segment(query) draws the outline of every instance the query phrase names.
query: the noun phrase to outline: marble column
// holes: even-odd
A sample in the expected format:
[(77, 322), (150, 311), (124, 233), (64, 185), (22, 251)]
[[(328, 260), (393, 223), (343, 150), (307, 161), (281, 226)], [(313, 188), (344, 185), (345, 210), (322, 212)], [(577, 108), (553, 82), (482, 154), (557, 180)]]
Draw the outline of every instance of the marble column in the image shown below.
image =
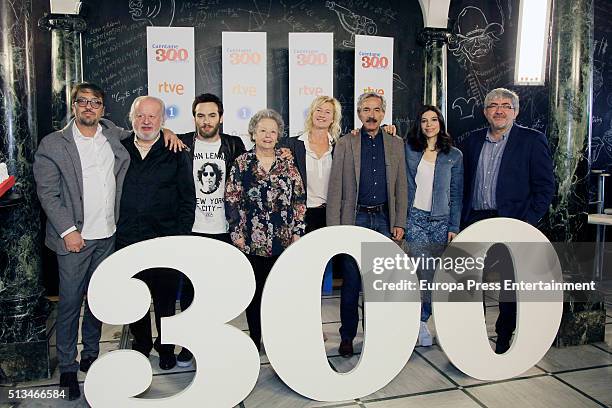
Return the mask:
[(553, 31), (551, 44), (550, 91), (549, 98), (550, 102), (548, 135), (553, 153), (554, 171), (557, 184), (557, 194), (551, 206), (549, 219), (545, 228), (550, 239), (558, 242), (587, 241), (588, 183), (588, 173), (589, 165), (587, 155), (590, 136), (592, 71), (593, 67), (593, 0), (553, 0)]
[[(589, 172), (588, 147), (590, 138), (592, 73), (593, 67), (593, 0), (553, 0), (550, 79), (549, 90), (549, 118), (548, 135), (553, 155), (553, 162), (557, 191), (543, 229), (552, 242), (583, 242), (594, 240), (587, 234), (587, 219), (589, 195), (588, 190)], [(599, 292), (565, 291), (563, 315), (555, 345), (560, 346), (583, 344), (604, 341), (606, 311), (602, 296)], [(564, 281), (589, 281), (592, 277), (592, 267), (579, 267), (581, 258), (574, 250), (556, 251), (561, 260)]]
[(52, 46), (52, 74), (51, 78), (52, 92), (52, 127), (57, 130), (62, 128), (67, 124), (71, 117), (70, 95), (71, 89), (74, 84), (82, 81), (82, 61), (81, 32), (85, 30), (87, 24), (83, 18), (75, 15), (57, 15), (51, 14), (43, 17), (39, 22), (39, 27), (51, 30)]
[[(37, 146), (36, 107), (34, 76), (32, 4), (31, 0), (0, 1), (0, 162), (6, 162), (10, 174), (16, 176), (16, 183), (9, 196), (0, 200), (0, 382), (17, 381), (32, 378), (39, 378), (48, 375), (48, 348), (46, 340), (47, 303), (43, 297), (40, 283), (41, 267), (41, 228), (40, 209), (36, 196), (32, 170), (33, 157)], [(39, 347), (30, 347), (35, 342)]]
[(427, 27), (418, 35), (418, 42), (424, 47), (424, 90), (423, 103), (429, 105), (437, 106), (446, 118), (447, 92), (447, 66), (446, 45), (450, 34), (448, 30), (441, 28), (435, 28)]

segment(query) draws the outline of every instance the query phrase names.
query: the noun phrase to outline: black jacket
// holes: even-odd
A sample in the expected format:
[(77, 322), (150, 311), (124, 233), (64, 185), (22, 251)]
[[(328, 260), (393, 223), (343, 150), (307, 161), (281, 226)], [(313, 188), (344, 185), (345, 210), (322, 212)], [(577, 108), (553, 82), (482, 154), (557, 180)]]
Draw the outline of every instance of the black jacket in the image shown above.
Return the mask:
[[(553, 171), (553, 163), (547, 139), (541, 132), (514, 123), (510, 132), (501, 160), (496, 188), (497, 209), (499, 216), (518, 219), (534, 225), (545, 215), (552, 201), (556, 189)], [(464, 176), (463, 213), (462, 222), (466, 224), (471, 220), (472, 201), (479, 159), (485, 140), (488, 128), (473, 131), (459, 147), (463, 153)]]
[[(226, 134), (220, 132), (221, 145), (218, 152), (219, 154), (223, 154), (225, 158), (226, 170), (226, 174), (229, 175), (231, 167), (237, 157), (246, 152), (245, 146), (240, 137)], [(194, 145), (196, 136), (194, 131), (187, 133), (178, 135), (182, 142), (190, 148), (190, 156), (193, 162)]]
[(192, 161), (186, 152), (173, 153), (164, 146), (163, 136), (154, 144), (146, 157), (142, 159), (138, 150), (134, 144), (134, 133), (133, 135), (121, 142), (130, 155), (131, 162), (124, 180), (120, 208), (120, 216), (117, 226), (117, 246), (122, 247), (137, 242), (152, 238), (173, 235), (189, 235), (193, 225), (195, 214), (195, 191), (192, 170)]

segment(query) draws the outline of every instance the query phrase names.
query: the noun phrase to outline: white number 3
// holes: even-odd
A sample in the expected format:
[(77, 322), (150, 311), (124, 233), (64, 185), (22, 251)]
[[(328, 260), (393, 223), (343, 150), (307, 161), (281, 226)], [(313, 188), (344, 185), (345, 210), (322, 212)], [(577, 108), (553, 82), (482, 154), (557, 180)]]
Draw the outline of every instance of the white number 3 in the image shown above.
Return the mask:
[(90, 368), (84, 385), (86, 398), (92, 407), (154, 407), (189, 406), (231, 407), (243, 400), (253, 388), (259, 375), (260, 361), (257, 349), (246, 333), (226, 323), (239, 315), (247, 307), (255, 292), (255, 281), (251, 265), (238, 249), (222, 242), (200, 237), (183, 236), (159, 238), (135, 244), (118, 251), (102, 263), (92, 277), (88, 291), (89, 305), (95, 316), (103, 322), (118, 325), (135, 322), (148, 312), (151, 302), (150, 293), (145, 283), (132, 277), (139, 271), (155, 267), (175, 268), (187, 275), (197, 289), (194, 301), (188, 309), (175, 316), (162, 319), (162, 342), (188, 347), (199, 365), (192, 382), (185, 390), (171, 397), (155, 399), (134, 399), (151, 385), (152, 369), (149, 361), (140, 353), (130, 350), (120, 350), (103, 355)]

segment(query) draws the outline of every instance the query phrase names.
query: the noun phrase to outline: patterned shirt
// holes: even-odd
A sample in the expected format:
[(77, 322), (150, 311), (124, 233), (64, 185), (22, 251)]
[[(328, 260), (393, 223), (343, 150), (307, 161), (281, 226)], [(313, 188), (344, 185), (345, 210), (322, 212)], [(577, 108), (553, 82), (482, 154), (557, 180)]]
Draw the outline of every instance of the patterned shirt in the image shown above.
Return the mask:
[(292, 243), (293, 235), (303, 236), (305, 232), (306, 195), (300, 175), (292, 159), (281, 159), (280, 150), (276, 149), (274, 163), (268, 173), (261, 167), (254, 151), (250, 151), (238, 157), (232, 167), (226, 184), (225, 197), (226, 216), (228, 220), (231, 239), (234, 243), (243, 238), (245, 245), (242, 251), (247, 254), (262, 256), (276, 256)]
[(480, 155), (476, 173), (476, 177), (474, 185), (473, 200), (472, 206), (474, 210), (497, 210), (496, 195), (497, 183), (501, 161), (512, 126), (508, 131), (504, 133), (499, 141), (495, 141), (491, 138), (490, 129), (487, 133)]

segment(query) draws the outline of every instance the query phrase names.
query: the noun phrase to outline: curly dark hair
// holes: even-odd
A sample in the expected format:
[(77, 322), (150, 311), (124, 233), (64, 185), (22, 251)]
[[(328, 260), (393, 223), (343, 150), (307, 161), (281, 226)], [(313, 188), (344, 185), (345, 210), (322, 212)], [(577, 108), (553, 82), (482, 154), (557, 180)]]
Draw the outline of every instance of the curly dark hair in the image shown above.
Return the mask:
[(424, 105), (418, 112), (407, 141), (414, 151), (423, 151), (427, 146), (427, 138), (423, 133), (421, 127), (421, 118), (425, 112), (432, 111), (437, 115), (440, 127), (440, 131), (437, 138), (436, 144), (436, 148), (444, 153), (448, 153), (453, 145), (452, 139), (446, 128), (445, 120), (440, 110), (436, 106), (428, 105)]

